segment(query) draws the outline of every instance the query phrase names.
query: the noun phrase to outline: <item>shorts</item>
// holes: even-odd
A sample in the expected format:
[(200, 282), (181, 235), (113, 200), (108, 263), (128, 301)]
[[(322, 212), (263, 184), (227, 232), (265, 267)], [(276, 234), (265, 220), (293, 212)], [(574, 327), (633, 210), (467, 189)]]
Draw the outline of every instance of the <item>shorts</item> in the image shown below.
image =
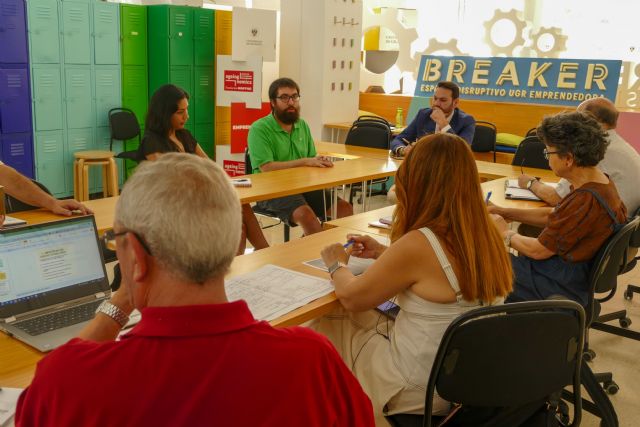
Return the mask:
[[(294, 211), (301, 206), (305, 205), (309, 205), (317, 216), (321, 221), (325, 221), (326, 210), (330, 209), (332, 205), (331, 195), (330, 191), (316, 190), (314, 191), (257, 202), (257, 206), (260, 210), (264, 210), (268, 211), (276, 216), (281, 220), (287, 224), (294, 225), (291, 221), (291, 217)], [(323, 192), (324, 194), (324, 204), (323, 201)]]

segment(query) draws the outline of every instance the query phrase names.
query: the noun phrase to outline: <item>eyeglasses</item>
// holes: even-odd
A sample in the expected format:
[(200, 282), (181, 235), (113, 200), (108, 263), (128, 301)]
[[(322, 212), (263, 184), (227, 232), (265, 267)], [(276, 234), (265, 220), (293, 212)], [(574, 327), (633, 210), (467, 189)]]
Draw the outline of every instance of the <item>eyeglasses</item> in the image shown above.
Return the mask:
[(545, 159), (548, 160), (550, 155), (553, 154), (559, 154), (563, 153), (560, 151), (549, 151), (545, 148), (544, 150), (543, 148), (543, 154)]
[(299, 101), (300, 97), (300, 95), (299, 94), (295, 94), (293, 95), (282, 95), (275, 98), (279, 99), (282, 102), (286, 104), (288, 104), (291, 99), (292, 101), (293, 99), (294, 103)]
[(140, 243), (146, 252), (150, 255), (152, 255), (151, 251), (147, 244), (136, 232), (128, 230), (121, 231), (116, 233), (113, 229), (111, 229), (104, 232), (102, 238), (103, 243), (105, 248), (112, 250), (115, 250), (116, 244), (116, 238), (124, 235), (128, 233), (133, 234)]

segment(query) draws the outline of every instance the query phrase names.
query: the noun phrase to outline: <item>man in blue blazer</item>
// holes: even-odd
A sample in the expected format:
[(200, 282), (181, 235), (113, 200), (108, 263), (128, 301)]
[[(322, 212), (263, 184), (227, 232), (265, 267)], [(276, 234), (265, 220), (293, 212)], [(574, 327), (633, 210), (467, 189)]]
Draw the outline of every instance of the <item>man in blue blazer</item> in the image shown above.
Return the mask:
[(413, 120), (402, 133), (395, 137), (391, 144), (392, 152), (398, 156), (406, 155), (411, 150), (411, 146), (406, 141), (413, 142), (425, 135), (434, 133), (447, 132), (455, 134), (466, 140), (471, 146), (475, 130), (475, 119), (457, 108), (460, 90), (457, 84), (449, 81), (439, 81), (433, 96), (431, 108), (421, 109)]

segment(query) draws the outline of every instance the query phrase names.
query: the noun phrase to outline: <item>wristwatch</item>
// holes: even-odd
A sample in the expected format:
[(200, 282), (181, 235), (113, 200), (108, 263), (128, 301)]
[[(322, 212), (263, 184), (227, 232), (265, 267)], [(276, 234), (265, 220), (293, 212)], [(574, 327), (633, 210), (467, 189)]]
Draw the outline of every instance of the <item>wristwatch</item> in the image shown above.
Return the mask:
[(95, 314), (102, 313), (110, 317), (115, 321), (123, 328), (129, 321), (129, 316), (121, 309), (115, 305), (105, 300), (100, 305), (97, 309)]
[(348, 266), (344, 263), (340, 261), (336, 261), (335, 263), (330, 266), (329, 265), (328, 271), (330, 275), (331, 278), (333, 278), (333, 274), (339, 269), (343, 267), (347, 267)]
[(527, 183), (526, 188), (529, 190), (531, 190), (531, 185), (532, 187), (533, 182), (537, 181), (538, 179), (534, 177), (535, 178), (531, 178)]
[(404, 146), (400, 146), (396, 148), (395, 153), (396, 156), (403, 156), (404, 154), (405, 148)]

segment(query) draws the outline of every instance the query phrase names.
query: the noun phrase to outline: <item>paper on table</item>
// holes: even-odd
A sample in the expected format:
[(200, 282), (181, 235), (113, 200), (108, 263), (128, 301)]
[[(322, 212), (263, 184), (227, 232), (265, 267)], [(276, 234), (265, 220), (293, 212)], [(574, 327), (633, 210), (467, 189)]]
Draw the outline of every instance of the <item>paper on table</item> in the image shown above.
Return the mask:
[(391, 225), (384, 223), (378, 220), (374, 221), (372, 221), (368, 223), (368, 225), (374, 227), (384, 229), (391, 229)]
[(269, 321), (292, 311), (333, 291), (333, 287), (328, 280), (319, 278), (268, 264), (252, 272), (226, 280), (227, 297), (230, 301), (245, 300), (256, 319)]
[[(350, 256), (347, 266), (354, 275), (359, 275), (363, 273), (374, 261), (373, 259), (368, 259), (358, 258), (354, 256)], [(303, 262), (303, 264), (328, 272), (328, 269), (322, 259), (318, 257), (318, 259), (311, 260)]]
[(2, 427), (6, 426), (13, 425), (9, 423), (13, 418), (15, 414), (17, 402), (20, 395), (23, 389), (15, 388), (10, 388), (4, 387), (0, 389), (0, 426)]
[[(542, 200), (531, 191), (527, 189), (519, 188), (517, 179), (507, 179), (505, 183), (505, 197), (508, 199), (528, 200), (537, 201)], [(544, 182), (544, 184), (548, 185), (554, 188), (556, 188), (558, 184), (556, 183), (552, 183)]]
[[(517, 179), (507, 179), (506, 187), (509, 188), (520, 188)], [(546, 182), (540, 181), (543, 183), (554, 188), (558, 187), (558, 183)]]
[(23, 225), (27, 224), (27, 222), (28, 221), (17, 218), (6, 215), (5, 218), (4, 223), (1, 225), (5, 227), (10, 227), (14, 226)]

